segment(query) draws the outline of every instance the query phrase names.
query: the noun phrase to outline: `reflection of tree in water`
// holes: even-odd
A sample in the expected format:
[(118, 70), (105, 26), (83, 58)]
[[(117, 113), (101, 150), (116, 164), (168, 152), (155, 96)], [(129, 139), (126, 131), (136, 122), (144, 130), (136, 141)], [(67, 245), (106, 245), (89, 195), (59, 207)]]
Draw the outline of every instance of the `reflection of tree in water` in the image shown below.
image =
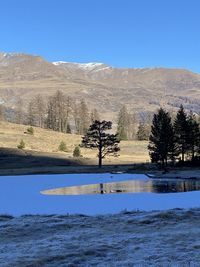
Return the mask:
[(103, 183), (100, 183), (100, 193), (103, 194), (107, 192), (104, 192)]
[(122, 183), (101, 183), (99, 184), (100, 188), (100, 194), (118, 193), (126, 192), (126, 190), (123, 190), (122, 187)]
[(99, 186), (99, 193), (101, 194), (118, 193), (126, 193), (131, 192), (136, 193), (143, 192), (164, 193), (169, 193), (184, 192), (191, 191), (200, 190), (200, 182), (198, 181), (174, 181), (176, 180), (170, 181), (151, 180), (145, 181), (139, 180), (135, 180), (133, 181), (128, 181), (112, 183), (100, 183)]
[(167, 193), (184, 192), (191, 191), (200, 190), (200, 182), (198, 181), (177, 181), (160, 181), (152, 180), (152, 192), (159, 193)]
[(191, 191), (200, 190), (200, 181), (190, 180), (166, 180), (151, 180), (132, 180), (116, 182), (108, 183), (91, 184), (85, 185), (76, 186), (60, 188), (49, 190), (43, 191), (42, 194), (65, 195), (78, 195), (97, 194), (101, 194), (124, 193), (139, 193), (143, 192), (164, 193), (169, 193), (184, 192)]

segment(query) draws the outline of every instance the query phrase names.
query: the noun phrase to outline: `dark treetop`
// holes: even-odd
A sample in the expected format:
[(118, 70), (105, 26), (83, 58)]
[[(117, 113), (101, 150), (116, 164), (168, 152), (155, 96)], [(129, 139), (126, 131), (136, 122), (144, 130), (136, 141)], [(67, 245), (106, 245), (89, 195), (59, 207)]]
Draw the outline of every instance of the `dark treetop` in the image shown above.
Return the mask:
[(119, 139), (117, 134), (112, 134), (105, 132), (108, 130), (112, 129), (112, 122), (110, 121), (104, 121), (106, 120), (101, 121), (95, 120), (93, 124), (91, 125), (90, 126), (87, 132), (83, 137), (82, 142), (82, 146), (93, 149), (98, 149), (98, 153), (99, 165), (100, 168), (102, 165), (102, 159), (106, 157), (105, 156), (109, 154), (114, 156), (118, 156), (118, 153), (120, 149), (118, 145), (119, 145)]

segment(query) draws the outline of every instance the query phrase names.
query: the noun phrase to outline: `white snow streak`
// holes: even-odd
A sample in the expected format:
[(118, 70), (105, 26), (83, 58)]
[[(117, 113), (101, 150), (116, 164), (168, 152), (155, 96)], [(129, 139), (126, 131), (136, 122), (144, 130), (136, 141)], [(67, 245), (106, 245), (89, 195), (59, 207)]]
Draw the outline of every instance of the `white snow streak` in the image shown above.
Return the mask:
[(56, 61), (58, 62), (53, 62), (54, 65), (58, 66), (64, 64), (74, 67), (79, 68), (85, 70), (89, 70), (89, 71), (101, 66), (106, 66), (102, 63), (76, 63), (61, 61)]

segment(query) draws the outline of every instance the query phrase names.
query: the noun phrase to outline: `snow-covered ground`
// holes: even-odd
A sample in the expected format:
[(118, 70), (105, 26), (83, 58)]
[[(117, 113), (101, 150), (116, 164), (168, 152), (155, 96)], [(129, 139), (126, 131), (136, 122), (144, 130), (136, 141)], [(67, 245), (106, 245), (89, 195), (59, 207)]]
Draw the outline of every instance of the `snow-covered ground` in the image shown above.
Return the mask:
[(168, 266), (178, 266), (183, 267), (190, 266), (200, 266), (200, 209), (186, 210), (177, 210), (158, 212), (125, 212), (113, 215), (88, 216), (82, 215), (67, 215), (31, 216), (31, 215), (12, 218), (0, 216), (0, 266), (3, 267), (53, 267), (57, 266), (62, 267), (95, 266), (114, 266), (157, 266), (161, 267)]

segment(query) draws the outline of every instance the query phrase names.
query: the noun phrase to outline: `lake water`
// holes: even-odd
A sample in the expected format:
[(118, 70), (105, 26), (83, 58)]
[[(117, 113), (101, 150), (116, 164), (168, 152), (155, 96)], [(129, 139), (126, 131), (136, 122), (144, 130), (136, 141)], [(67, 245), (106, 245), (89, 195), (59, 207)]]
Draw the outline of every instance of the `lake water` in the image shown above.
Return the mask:
[[(107, 173), (105, 174), (77, 174), (55, 175), (14, 176), (0, 177), (0, 213), (16, 215), (27, 214), (81, 214), (86, 214), (90, 215), (114, 213), (124, 210), (163, 210), (175, 208), (191, 208), (200, 206), (200, 181), (190, 181), (170, 180), (166, 181), (156, 180), (152, 180), (141, 174), (113, 174)], [(47, 190), (57, 189), (52, 191)]]

